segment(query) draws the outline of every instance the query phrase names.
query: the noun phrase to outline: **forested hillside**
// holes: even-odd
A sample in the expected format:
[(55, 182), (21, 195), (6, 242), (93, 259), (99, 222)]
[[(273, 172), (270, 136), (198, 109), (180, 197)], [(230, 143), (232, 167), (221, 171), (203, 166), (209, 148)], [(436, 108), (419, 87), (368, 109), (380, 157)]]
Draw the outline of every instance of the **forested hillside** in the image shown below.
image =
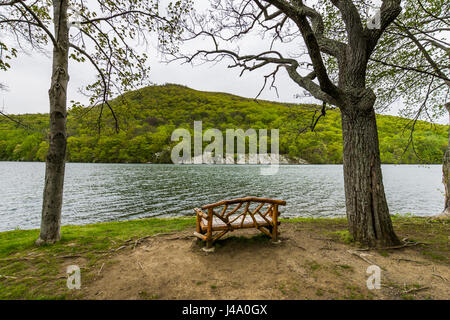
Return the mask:
[[(342, 141), (340, 115), (338, 109), (328, 109), (325, 117), (321, 118), (314, 131), (308, 130), (314, 118), (320, 114), (320, 106), (285, 104), (264, 101), (258, 101), (222, 93), (200, 92), (178, 85), (149, 86), (140, 90), (127, 93), (123, 99), (117, 99), (112, 103), (118, 121), (119, 129), (116, 133), (114, 118), (106, 105), (103, 109), (101, 122), (98, 121), (101, 108), (97, 107), (92, 109), (76, 106), (69, 111), (68, 124), (68, 162), (101, 162), (170, 163), (170, 148), (177, 143), (171, 141), (171, 134), (175, 128), (184, 128), (193, 131), (193, 120), (203, 120), (203, 129), (216, 128), (225, 131), (225, 129), (280, 129), (280, 153), (292, 159), (300, 158), (312, 163), (322, 164), (329, 163), (337, 164), (342, 162)], [(380, 140), (381, 158), (383, 163), (441, 163), (447, 142), (448, 127), (422, 122), (416, 124), (414, 134), (414, 150), (411, 146), (405, 151), (410, 135), (411, 120), (396, 117), (377, 115)], [(29, 161), (44, 161), (48, 146), (47, 137), (48, 115), (44, 114), (12, 115), (14, 121), (0, 116), (0, 160)]]

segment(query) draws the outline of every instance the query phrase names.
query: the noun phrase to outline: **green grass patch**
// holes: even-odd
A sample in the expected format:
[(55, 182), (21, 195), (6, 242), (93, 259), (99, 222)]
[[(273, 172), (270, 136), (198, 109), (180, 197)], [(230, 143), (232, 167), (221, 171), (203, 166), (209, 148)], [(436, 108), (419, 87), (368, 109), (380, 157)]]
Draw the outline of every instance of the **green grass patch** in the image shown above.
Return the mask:
[[(174, 218), (168, 219), (153, 218), (137, 220), (94, 224), (82, 226), (62, 226), (62, 240), (56, 244), (37, 247), (33, 244), (39, 235), (39, 230), (17, 230), (0, 233), (0, 299), (78, 299), (84, 297), (79, 291), (70, 291), (66, 288), (65, 267), (68, 261), (74, 261), (69, 257), (79, 257), (83, 258), (82, 273), (82, 281), (86, 284), (94, 278), (102, 263), (113, 263), (113, 258), (108, 260), (104, 254), (122, 246), (127, 241), (161, 233), (172, 233), (195, 227), (195, 218)], [(435, 263), (448, 263), (450, 256), (448, 243), (450, 231), (449, 220), (434, 220), (427, 218), (392, 216), (395, 231), (401, 239), (406, 238), (410, 241), (423, 242), (428, 245), (417, 245), (407, 250), (415, 250)], [(296, 218), (294, 219), (282, 219), (282, 223), (294, 224), (298, 229), (310, 228), (320, 233), (326, 233), (345, 243), (353, 243), (350, 235), (346, 229), (346, 218), (329, 219), (325, 218)], [(247, 246), (267, 245), (271, 239), (261, 233), (252, 237), (242, 236), (234, 236), (218, 241), (217, 245), (241, 244)], [(350, 265), (322, 266), (313, 260), (305, 264), (316, 276), (315, 271), (321, 270), (334, 272), (338, 276), (345, 272), (354, 272)], [(346, 298), (352, 299), (361, 297), (361, 292), (349, 289)], [(141, 297), (145, 299), (153, 298), (152, 293)], [(386, 251), (380, 251), (380, 255), (388, 255)], [(283, 286), (279, 290), (284, 291), (287, 289)]]
[(168, 233), (180, 231), (195, 226), (195, 218), (174, 218), (166, 219), (152, 218), (138, 220), (103, 223), (80, 226), (63, 226), (61, 232), (61, 241), (53, 245), (44, 245), (37, 248), (34, 243), (39, 235), (39, 230), (17, 230), (0, 233), (0, 299), (55, 299), (78, 298), (77, 292), (67, 290), (65, 279), (58, 279), (63, 271), (63, 266), (67, 258), (80, 256), (87, 260), (86, 268), (82, 268), (83, 281), (90, 281), (90, 270), (96, 270), (96, 266), (103, 257), (104, 253), (119, 247), (127, 240), (139, 238), (160, 233)]
[(309, 268), (312, 271), (316, 271), (320, 269), (321, 269), (321, 265), (319, 264), (315, 261), (309, 261), (311, 262), (307, 262), (306, 264)]
[(378, 252), (381, 256), (386, 257), (388, 257), (389, 256), (389, 252), (388, 252), (385, 250), (378, 250)]
[(140, 294), (139, 295), (140, 299), (145, 300), (156, 300), (160, 297), (157, 295), (152, 295), (146, 292), (147, 291), (142, 291), (138, 293)]
[(333, 236), (339, 240), (347, 244), (350, 244), (354, 242), (354, 240), (349, 231), (347, 230), (338, 230), (340, 231), (329, 232), (329, 234)]
[(336, 218), (323, 218), (303, 217), (298, 217), (296, 218), (290, 218), (288, 219), (284, 218), (280, 219), (280, 221), (290, 223), (307, 223), (322, 225), (320, 224), (324, 225), (339, 224), (337, 225), (343, 224), (347, 225), (347, 220), (345, 217), (341, 218), (342, 217)]
[(337, 265), (337, 267), (343, 270), (350, 271), (354, 271), (354, 268), (352, 266), (344, 264), (339, 264), (341, 265)]

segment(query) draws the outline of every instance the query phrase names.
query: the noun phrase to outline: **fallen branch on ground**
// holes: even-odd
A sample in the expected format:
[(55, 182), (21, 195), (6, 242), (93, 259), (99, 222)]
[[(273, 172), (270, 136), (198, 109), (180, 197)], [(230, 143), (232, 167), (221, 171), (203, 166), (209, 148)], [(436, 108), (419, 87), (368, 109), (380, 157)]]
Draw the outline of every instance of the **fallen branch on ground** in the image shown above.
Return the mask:
[(448, 282), (448, 280), (444, 277), (438, 274), (434, 273), (433, 274), (433, 275), (442, 279), (443, 280)]
[(416, 292), (428, 289), (431, 287), (422, 287), (420, 288), (414, 288), (409, 290), (403, 291), (403, 294), (415, 293)]
[(98, 270), (98, 275), (100, 275), (102, 271), (105, 264), (106, 263), (103, 263), (99, 271)]
[(400, 259), (395, 259), (399, 262), (402, 261), (411, 262), (422, 265), (430, 265), (430, 264), (425, 262), (413, 260), (402, 258), (398, 258)]
[(68, 255), (64, 256), (58, 256), (57, 258), (69, 259), (70, 258), (79, 258), (83, 256), (81, 255)]
[(360, 258), (371, 265), (375, 265), (375, 263), (374, 263), (368, 259), (367, 260), (366, 256), (370, 256), (371, 255), (356, 252), (355, 250), (347, 250), (347, 252)]

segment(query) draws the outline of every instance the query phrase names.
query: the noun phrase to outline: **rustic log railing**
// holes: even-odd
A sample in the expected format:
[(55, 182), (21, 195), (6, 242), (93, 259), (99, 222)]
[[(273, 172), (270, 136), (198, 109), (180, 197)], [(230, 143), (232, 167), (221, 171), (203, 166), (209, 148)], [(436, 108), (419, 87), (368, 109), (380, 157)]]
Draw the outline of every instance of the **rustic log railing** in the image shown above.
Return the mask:
[[(286, 201), (280, 200), (251, 197), (220, 201), (216, 203), (203, 206), (201, 209), (197, 208), (194, 209), (197, 217), (197, 230), (193, 234), (202, 240), (206, 241), (207, 249), (212, 248), (213, 243), (228, 233), (238, 229), (251, 228), (255, 228), (272, 238), (274, 242), (278, 242), (278, 226), (280, 223), (278, 219), (279, 214), (278, 205), (286, 205)], [(258, 204), (253, 210), (250, 207), (252, 203)], [(242, 207), (243, 211), (239, 211)], [(217, 209), (223, 206), (220, 210)]]

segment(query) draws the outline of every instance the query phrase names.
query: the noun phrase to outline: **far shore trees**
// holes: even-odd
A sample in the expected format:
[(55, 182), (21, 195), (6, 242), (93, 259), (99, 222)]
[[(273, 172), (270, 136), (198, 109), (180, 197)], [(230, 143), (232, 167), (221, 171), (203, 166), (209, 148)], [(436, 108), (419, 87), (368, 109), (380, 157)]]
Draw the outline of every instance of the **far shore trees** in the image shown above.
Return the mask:
[[(150, 31), (158, 35), (159, 45), (176, 47), (176, 39), (180, 32), (180, 19), (190, 8), (189, 0), (168, 4), (164, 11), (159, 9), (159, 0), (76, 1), (62, 0), (46, 1), (0, 0), (0, 31), (2, 35), (0, 42), (0, 69), (5, 70), (10, 68), (9, 61), (26, 45), (35, 52), (45, 52), (49, 43), (52, 49), (52, 65), (51, 86), (49, 91), (50, 111), (49, 149), (46, 159), (46, 169), (40, 235), (35, 244), (54, 243), (60, 239), (60, 233), (67, 138), (66, 126), (67, 116), (67, 88), (71, 71), (69, 67), (69, 59), (91, 63), (97, 72), (97, 81), (85, 87), (90, 97), (91, 109), (98, 106), (100, 118), (104, 108), (108, 109), (115, 119), (114, 110), (108, 102), (111, 96), (135, 88), (146, 83), (149, 69), (146, 63), (148, 56), (136, 50), (136, 42), (146, 42)], [(120, 129), (116, 118), (116, 130)], [(9, 35), (9, 39), (4, 38), (4, 34)]]
[[(171, 163), (170, 151), (175, 143), (171, 142), (171, 133), (177, 128), (192, 128), (192, 121), (200, 119), (204, 122), (204, 130), (215, 128), (225, 133), (227, 129), (243, 128), (268, 129), (276, 128), (280, 130), (280, 156), (297, 163), (301, 159), (312, 164), (342, 164), (342, 134), (339, 111), (328, 108), (325, 117), (321, 117), (314, 131), (303, 129), (312, 125), (312, 117), (319, 106), (313, 105), (279, 103), (241, 98), (231, 95), (193, 90), (179, 85), (152, 86), (129, 92), (118, 101), (112, 100), (114, 111), (121, 124), (119, 135), (114, 133), (114, 119), (110, 113), (103, 116), (101, 133), (99, 136), (97, 126), (98, 110), (86, 113), (87, 109), (83, 107), (73, 107), (68, 113), (67, 128), (69, 137), (67, 147), (67, 161), (91, 163), (99, 162), (120, 163)], [(389, 116), (377, 116), (377, 125), (379, 134), (381, 159), (382, 163), (397, 164), (433, 164), (442, 163), (448, 136), (448, 127), (441, 125), (433, 125), (419, 120), (414, 127), (414, 136), (416, 155), (412, 149), (404, 150), (409, 138), (408, 119)], [(42, 114), (20, 115), (5, 115), (0, 120), (0, 161), (45, 161), (48, 145), (46, 135), (48, 128), (47, 116)], [(17, 120), (23, 124), (18, 126)], [(122, 104), (122, 99), (128, 103)]]
[[(377, 127), (374, 108), (376, 99), (373, 89), (367, 86), (367, 71), (369, 60), (386, 28), (393, 23), (402, 10), (400, 0), (383, 0), (377, 21), (373, 22), (368, 14), (363, 15), (359, 12), (366, 12), (359, 1), (341, 0), (331, 0), (333, 8), (344, 25), (344, 29), (327, 32), (329, 28), (322, 11), (324, 4), (320, 1), (314, 6), (308, 6), (304, 0), (211, 0), (213, 10), (204, 15), (197, 15), (192, 18), (188, 40), (209, 39), (209, 48), (205, 41), (201, 42), (202, 48), (186, 55), (176, 55), (176, 59), (192, 62), (198, 59), (214, 63), (229, 58), (232, 68), (241, 68), (242, 72), (273, 67), (265, 78), (265, 83), (270, 82), (273, 87), (279, 71), (285, 70), (293, 81), (315, 98), (340, 109), (343, 129), (343, 157), (346, 207), (349, 231), (355, 240), (370, 247), (386, 247), (396, 245), (400, 243), (393, 229), (383, 185)], [(270, 39), (268, 49), (256, 52), (248, 48), (239, 48), (235, 41), (257, 34)], [(294, 54), (288, 55), (281, 49), (284, 43), (293, 41), (297, 44)], [(338, 72), (334, 75), (327, 70), (327, 64), (330, 60), (334, 63)], [(302, 50), (302, 40), (307, 50)]]

